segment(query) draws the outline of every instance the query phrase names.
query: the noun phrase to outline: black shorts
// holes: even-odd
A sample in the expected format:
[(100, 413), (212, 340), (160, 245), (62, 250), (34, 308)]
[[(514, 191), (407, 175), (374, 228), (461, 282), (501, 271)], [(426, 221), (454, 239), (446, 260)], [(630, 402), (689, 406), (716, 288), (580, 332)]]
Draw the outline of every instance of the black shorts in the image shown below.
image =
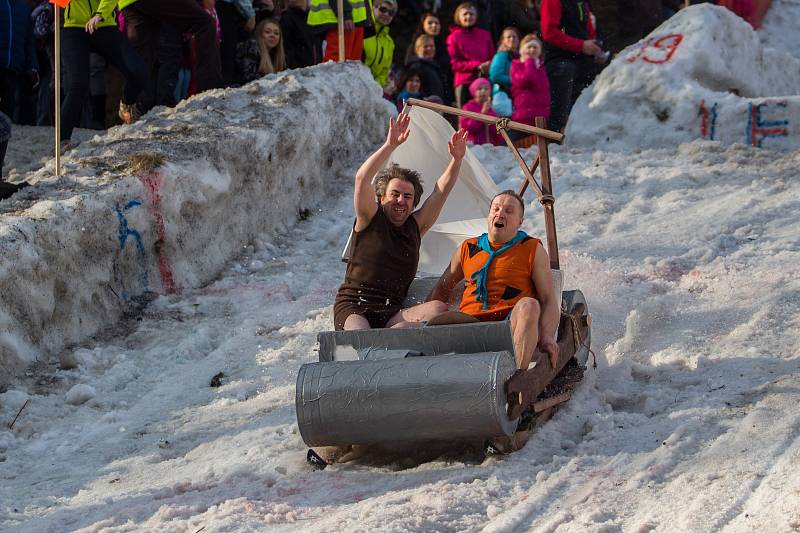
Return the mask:
[(379, 305), (366, 303), (354, 298), (339, 294), (336, 299), (334, 306), (334, 326), (335, 330), (343, 330), (346, 319), (352, 314), (360, 315), (367, 319), (371, 328), (385, 328), (389, 320), (397, 314), (402, 307), (398, 305)]

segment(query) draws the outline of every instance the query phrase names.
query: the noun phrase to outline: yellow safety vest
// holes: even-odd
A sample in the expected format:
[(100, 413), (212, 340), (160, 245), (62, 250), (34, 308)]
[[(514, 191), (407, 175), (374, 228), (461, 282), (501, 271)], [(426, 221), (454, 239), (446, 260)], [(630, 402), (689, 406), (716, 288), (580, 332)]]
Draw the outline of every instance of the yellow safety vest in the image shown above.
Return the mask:
[[(311, 27), (337, 24), (337, 18), (328, 0), (311, 0), (308, 13), (307, 24)], [(366, 5), (364, 0), (344, 0), (351, 8), (351, 14), (353, 22), (357, 24), (366, 20), (367, 12)]]

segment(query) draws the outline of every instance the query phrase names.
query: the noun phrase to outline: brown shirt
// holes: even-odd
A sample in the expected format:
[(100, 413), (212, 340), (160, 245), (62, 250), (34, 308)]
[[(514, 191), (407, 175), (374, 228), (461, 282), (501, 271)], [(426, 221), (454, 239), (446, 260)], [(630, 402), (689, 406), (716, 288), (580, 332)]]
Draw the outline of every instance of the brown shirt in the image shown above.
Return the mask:
[(420, 231), (414, 216), (410, 216), (402, 226), (395, 226), (386, 216), (380, 205), (375, 215), (364, 230), (353, 233), (351, 253), (346, 272), (345, 279), (337, 294), (335, 307), (340, 308), (346, 303), (365, 312), (399, 310), (417, 271), (421, 238)]

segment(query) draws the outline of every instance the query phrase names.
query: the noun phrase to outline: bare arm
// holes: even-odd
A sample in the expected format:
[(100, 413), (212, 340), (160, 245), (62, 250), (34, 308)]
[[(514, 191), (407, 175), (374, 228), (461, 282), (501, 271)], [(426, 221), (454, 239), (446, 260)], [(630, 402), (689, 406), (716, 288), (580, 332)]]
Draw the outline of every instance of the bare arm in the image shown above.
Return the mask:
[(536, 290), (541, 310), (539, 322), (539, 339), (538, 343), (540, 350), (549, 354), (551, 366), (555, 367), (558, 354), (558, 346), (554, 335), (560, 319), (560, 311), (558, 305), (558, 300), (554, 292), (552, 275), (549, 262), (549, 256), (540, 243), (535, 256), (532, 277)]
[(354, 207), (356, 218), (355, 231), (360, 231), (366, 228), (376, 213), (378, 208), (375, 191), (372, 186), (372, 180), (389, 158), (394, 150), (407, 139), (410, 132), (408, 128), (410, 121), (408, 114), (401, 113), (396, 119), (390, 118), (386, 142), (364, 162), (358, 170), (355, 177), (354, 200)]
[(458, 178), (462, 161), (466, 153), (467, 131), (459, 128), (459, 131), (455, 132), (448, 143), (448, 150), (452, 158), (444, 172), (439, 178), (432, 193), (425, 201), (420, 209), (413, 213), (419, 227), (421, 235), (425, 234), (435, 223), (447, 198)]
[(454, 288), (464, 277), (460, 257), (460, 247), (455, 250), (451, 258), (450, 265), (444, 271), (442, 275), (428, 297), (426, 301), (437, 300), (447, 303), (449, 302)]

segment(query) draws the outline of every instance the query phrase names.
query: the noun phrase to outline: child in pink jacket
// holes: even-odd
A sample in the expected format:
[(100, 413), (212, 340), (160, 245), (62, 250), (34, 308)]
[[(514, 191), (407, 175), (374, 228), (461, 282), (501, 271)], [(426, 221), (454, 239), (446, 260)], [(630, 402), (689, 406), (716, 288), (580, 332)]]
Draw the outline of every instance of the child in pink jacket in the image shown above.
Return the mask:
[(454, 16), (454, 23), (446, 40), (447, 48), (454, 77), (456, 103), (459, 108), (469, 100), (468, 90), (469, 84), (481, 75), (486, 75), (494, 54), (494, 45), (489, 31), (476, 27), (477, 17), (477, 8), (472, 2), (463, 2), (457, 6)]
[[(469, 90), (473, 98), (465, 103), (463, 107), (464, 110), (480, 113), (492, 116), (497, 116), (492, 108), (491, 91), (491, 84), (487, 78), (479, 78), (470, 83)], [(493, 144), (497, 145), (503, 139), (497, 135), (495, 126), (484, 122), (466, 117), (461, 117), (460, 122), (460, 127), (468, 131), (468, 140), (475, 144)]]
[(550, 85), (542, 58), (542, 44), (534, 34), (528, 34), (520, 41), (520, 59), (512, 61), (510, 72), (513, 109), (512, 120), (518, 122), (533, 126), (535, 117), (540, 116), (548, 119), (550, 115)]

